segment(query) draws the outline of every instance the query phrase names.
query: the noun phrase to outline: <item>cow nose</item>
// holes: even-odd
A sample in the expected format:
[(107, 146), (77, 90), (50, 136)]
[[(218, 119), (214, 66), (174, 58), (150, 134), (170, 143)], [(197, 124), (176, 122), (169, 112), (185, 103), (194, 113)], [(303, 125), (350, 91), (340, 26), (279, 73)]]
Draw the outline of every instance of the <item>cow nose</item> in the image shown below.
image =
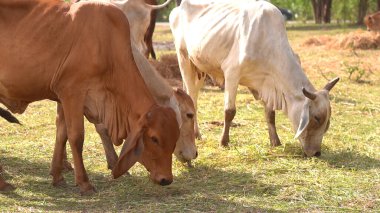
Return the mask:
[(169, 180), (164, 178), (160, 180), (159, 184), (162, 186), (170, 185), (172, 182), (172, 180)]
[(316, 152), (314, 156), (316, 157), (320, 157), (321, 156), (321, 152), (319, 151), (317, 152)]

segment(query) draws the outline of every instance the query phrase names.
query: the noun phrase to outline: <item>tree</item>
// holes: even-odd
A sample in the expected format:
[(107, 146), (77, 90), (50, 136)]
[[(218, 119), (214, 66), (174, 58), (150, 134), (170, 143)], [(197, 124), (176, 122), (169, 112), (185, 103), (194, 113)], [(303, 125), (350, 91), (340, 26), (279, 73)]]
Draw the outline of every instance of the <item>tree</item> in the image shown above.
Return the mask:
[(360, 0), (359, 2), (358, 9), (359, 7), (358, 11), (357, 24), (359, 25), (363, 25), (363, 20), (367, 12), (368, 6), (368, 0)]
[(322, 23), (322, 21), (325, 23), (330, 23), (331, 21), (331, 12), (332, 0), (311, 0), (313, 8), (314, 15), (315, 21), (318, 24)]

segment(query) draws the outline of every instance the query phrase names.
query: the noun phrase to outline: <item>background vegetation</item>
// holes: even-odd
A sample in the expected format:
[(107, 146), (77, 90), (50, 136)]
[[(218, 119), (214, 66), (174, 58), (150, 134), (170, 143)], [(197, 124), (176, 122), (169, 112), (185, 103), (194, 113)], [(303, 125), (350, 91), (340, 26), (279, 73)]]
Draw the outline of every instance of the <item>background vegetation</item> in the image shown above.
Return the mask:
[[(288, 32), (292, 47), (300, 56), (304, 70), (317, 88), (322, 88), (328, 80), (339, 75), (342, 79), (331, 92), (332, 116), (330, 129), (324, 137), (321, 158), (303, 158), (299, 142), (293, 139), (294, 135), (288, 120), (279, 112), (277, 118), (277, 126), (283, 145), (276, 148), (270, 148), (262, 107), (245, 88), (239, 88), (237, 100), (237, 114), (234, 120), (235, 125), (231, 130), (231, 145), (229, 149), (220, 148), (217, 143), (222, 130), (223, 108), (223, 94), (217, 87), (207, 87), (200, 93), (199, 108), (199, 117), (203, 140), (197, 142), (200, 156), (193, 162), (194, 168), (189, 168), (175, 161), (173, 167), (175, 179), (171, 186), (161, 187), (151, 183), (144, 168), (140, 165), (135, 165), (131, 171), (131, 175), (112, 180), (110, 172), (106, 167), (106, 161), (99, 138), (91, 124), (86, 123), (86, 139), (84, 149), (85, 165), (91, 180), (98, 190), (94, 196), (81, 197), (74, 183), (73, 173), (68, 172), (65, 176), (68, 186), (61, 188), (55, 188), (50, 185), (49, 167), (55, 136), (55, 103), (47, 101), (33, 103), (24, 114), (16, 116), (23, 122), (22, 126), (12, 125), (0, 119), (0, 161), (4, 169), (3, 176), (18, 189), (9, 193), (0, 193), (0, 212), (43, 212), (50, 211), (99, 212), (108, 211), (153, 212), (349, 212), (380, 211), (380, 64), (380, 50), (351, 50), (327, 49), (321, 46), (304, 47), (302, 43), (311, 36), (330, 35), (337, 36), (361, 29), (354, 28), (340, 28), (335, 25), (311, 25), (291, 25)], [(167, 41), (172, 40), (169, 27), (159, 25), (154, 40)], [(363, 81), (357, 81), (353, 75), (364, 69)], [(159, 55), (172, 53), (160, 51)]]
[[(332, 0), (332, 6), (331, 19), (340, 23), (356, 23), (357, 21), (359, 5), (360, 0)], [(312, 5), (311, 0), (271, 0), (270, 2), (279, 7), (284, 8), (291, 10), (294, 15), (295, 20), (302, 21), (314, 20), (313, 9)], [(173, 1), (170, 6), (166, 9), (160, 10), (158, 20), (163, 21), (167, 21), (168, 16), (171, 10), (171, 9), (175, 7), (175, 1)], [(368, 5), (367, 13), (371, 13), (377, 11), (377, 4), (378, 0), (365, 0)], [(159, 4), (164, 2), (167, 0), (158, 0)]]

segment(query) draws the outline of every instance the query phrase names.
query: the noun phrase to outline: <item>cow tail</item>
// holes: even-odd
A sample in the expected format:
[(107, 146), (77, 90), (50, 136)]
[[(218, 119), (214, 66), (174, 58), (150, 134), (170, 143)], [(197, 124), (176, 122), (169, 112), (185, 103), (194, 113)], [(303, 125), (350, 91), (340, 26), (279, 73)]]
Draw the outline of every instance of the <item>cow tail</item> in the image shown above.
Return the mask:
[(12, 123), (16, 123), (21, 125), (21, 124), (17, 118), (13, 116), (10, 112), (0, 107), (0, 116), (7, 120), (8, 122)]

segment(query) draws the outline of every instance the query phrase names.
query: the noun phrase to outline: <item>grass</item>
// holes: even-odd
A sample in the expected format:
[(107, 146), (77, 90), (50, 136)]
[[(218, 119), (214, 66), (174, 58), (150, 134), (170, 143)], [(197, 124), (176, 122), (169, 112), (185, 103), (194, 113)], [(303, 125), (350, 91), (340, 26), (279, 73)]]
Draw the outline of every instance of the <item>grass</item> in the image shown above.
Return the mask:
[[(178, 162), (174, 162), (173, 169), (175, 179), (172, 185), (165, 187), (156, 186), (149, 181), (148, 174), (141, 165), (135, 165), (131, 170), (131, 176), (112, 180), (110, 172), (106, 168), (106, 161), (99, 138), (91, 124), (86, 123), (86, 140), (84, 150), (85, 165), (92, 182), (98, 191), (94, 196), (84, 197), (79, 195), (72, 173), (64, 174), (68, 187), (52, 188), (49, 168), (55, 136), (55, 103), (47, 101), (32, 103), (25, 113), (17, 116), (24, 126), (18, 126), (0, 121), (1, 132), (0, 161), (5, 171), (2, 175), (11, 183), (17, 187), (16, 191), (0, 194), (0, 211), (19, 212), (71, 211), (98, 212), (108, 211), (151, 212), (343, 212), (380, 211), (380, 63), (380, 50), (328, 50), (321, 47), (302, 47), (302, 41), (311, 36), (328, 34), (335, 35), (352, 31), (356, 28), (333, 28), (309, 30), (290, 28), (288, 34), (292, 47), (300, 56), (304, 70), (317, 88), (322, 88), (329, 78), (340, 76), (341, 80), (331, 92), (332, 115), (330, 128), (323, 140), (322, 156), (318, 158), (303, 158), (299, 142), (293, 139), (294, 135), (288, 119), (281, 113), (277, 113), (277, 124), (279, 135), (283, 145), (276, 148), (270, 148), (262, 107), (245, 88), (240, 88), (237, 100), (237, 114), (234, 120), (236, 127), (231, 128), (231, 143), (228, 149), (220, 148), (218, 140), (223, 127), (214, 121), (223, 122), (223, 94), (218, 88), (208, 87), (201, 91), (199, 103), (199, 117), (203, 140), (197, 141), (199, 156), (194, 162), (194, 168), (188, 168)], [(354, 65), (360, 62), (366, 70), (370, 70), (369, 75), (363, 77), (366, 83), (358, 83), (350, 80), (342, 62)], [(167, 28), (159, 25), (156, 36), (159, 40), (170, 41), (171, 37)]]

